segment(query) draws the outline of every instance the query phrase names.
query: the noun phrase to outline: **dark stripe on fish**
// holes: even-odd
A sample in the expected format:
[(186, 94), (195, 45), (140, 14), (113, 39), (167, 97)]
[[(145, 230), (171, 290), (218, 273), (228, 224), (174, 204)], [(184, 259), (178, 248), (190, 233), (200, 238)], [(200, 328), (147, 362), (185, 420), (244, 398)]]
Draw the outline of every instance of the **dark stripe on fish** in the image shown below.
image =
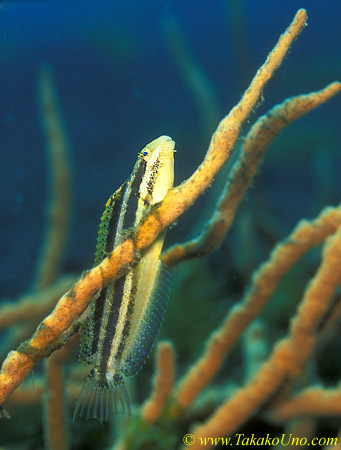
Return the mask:
[(118, 199), (114, 204), (108, 226), (107, 239), (105, 247), (105, 251), (108, 253), (112, 251), (114, 246), (114, 243), (117, 232), (121, 233), (122, 230), (118, 230), (118, 225), (119, 219), (121, 212), (123, 200), (127, 187), (126, 181)]
[(134, 175), (134, 177), (131, 181), (130, 188), (130, 194), (127, 200), (125, 207), (124, 214), (123, 229), (127, 229), (133, 226), (135, 222), (136, 216), (136, 212), (138, 208), (138, 202), (140, 194), (139, 191), (140, 185), (145, 174), (147, 165), (143, 159), (139, 159), (138, 163), (139, 166)]
[(124, 287), (126, 280), (127, 275), (125, 275), (119, 279), (115, 282), (114, 293), (113, 297), (111, 299), (111, 306), (108, 321), (106, 325), (105, 335), (101, 347), (101, 354), (99, 358), (100, 364), (100, 372), (106, 371), (107, 362), (110, 355), (113, 338), (116, 332), (116, 326), (122, 301), (124, 294)]

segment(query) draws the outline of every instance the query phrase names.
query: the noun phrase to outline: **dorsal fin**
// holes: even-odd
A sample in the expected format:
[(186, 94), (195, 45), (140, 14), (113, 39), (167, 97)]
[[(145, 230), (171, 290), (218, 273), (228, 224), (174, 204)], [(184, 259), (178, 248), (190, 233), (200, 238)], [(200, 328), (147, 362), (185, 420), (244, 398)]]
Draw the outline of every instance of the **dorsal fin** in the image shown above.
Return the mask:
[(103, 213), (101, 217), (97, 238), (97, 243), (95, 256), (94, 267), (96, 266), (106, 257), (107, 253), (113, 250), (114, 243), (116, 236), (119, 218), (121, 213), (121, 209), (124, 193), (126, 188), (127, 182), (124, 182), (116, 191), (115, 193), (111, 195), (107, 202)]

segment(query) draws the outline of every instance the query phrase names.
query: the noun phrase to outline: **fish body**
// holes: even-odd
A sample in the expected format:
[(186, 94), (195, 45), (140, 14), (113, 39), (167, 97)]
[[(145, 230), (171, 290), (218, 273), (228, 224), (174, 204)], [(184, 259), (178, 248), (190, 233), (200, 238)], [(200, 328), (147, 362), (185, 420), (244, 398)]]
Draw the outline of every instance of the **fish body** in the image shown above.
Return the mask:
[[(130, 412), (130, 402), (122, 375), (129, 376), (136, 374), (147, 358), (156, 336), (164, 314), (169, 291), (169, 276), (160, 259), (165, 233), (163, 232), (147, 250), (137, 265), (122, 277), (101, 290), (91, 303), (89, 312), (81, 327), (80, 362), (85, 365), (94, 365), (81, 391), (75, 407), (74, 418), (78, 415), (97, 419), (101, 422), (108, 419), (110, 409)], [(140, 153), (131, 176), (108, 200), (100, 222), (94, 266), (98, 265), (113, 249), (123, 241), (129, 228), (138, 226), (153, 206), (162, 201), (173, 185), (174, 173), (174, 141), (167, 136), (162, 136), (148, 144)]]

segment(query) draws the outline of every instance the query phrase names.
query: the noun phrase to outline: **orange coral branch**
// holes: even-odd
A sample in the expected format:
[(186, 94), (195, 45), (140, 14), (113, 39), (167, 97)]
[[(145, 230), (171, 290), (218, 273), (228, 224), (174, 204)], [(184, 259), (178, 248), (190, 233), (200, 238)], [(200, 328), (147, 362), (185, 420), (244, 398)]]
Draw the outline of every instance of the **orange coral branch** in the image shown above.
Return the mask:
[(246, 137), (239, 158), (233, 168), (222, 193), (217, 203), (214, 214), (200, 235), (194, 239), (183, 244), (176, 245), (167, 250), (162, 256), (164, 263), (169, 266), (188, 259), (206, 255), (220, 245), (232, 223), (238, 208), (263, 158), (270, 143), (280, 132), (283, 128), (320, 105), (341, 91), (341, 83), (335, 82), (319, 91), (290, 98), (271, 109), (268, 113), (257, 120)]
[(169, 342), (162, 342), (158, 345), (157, 362), (157, 371), (153, 381), (154, 388), (150, 398), (145, 403), (142, 407), (141, 413), (141, 417), (148, 422), (154, 422), (159, 418), (173, 388), (175, 375), (174, 370), (174, 352), (172, 344)]
[(279, 402), (275, 406), (269, 410), (269, 415), (273, 421), (281, 423), (298, 416), (304, 416), (341, 415), (341, 388), (328, 388), (319, 386), (307, 388), (294, 396)]
[(53, 312), (41, 323), (31, 340), (26, 343), (16, 351), (10, 353), (4, 362), (0, 376), (0, 405), (12, 391), (19, 385), (31, 370), (34, 364), (38, 362), (47, 354), (53, 350), (53, 345), (58, 346), (57, 338), (71, 326), (76, 318), (85, 310), (95, 292), (102, 287), (123, 275), (132, 265), (138, 261), (140, 255), (156, 238), (160, 232), (176, 220), (183, 212), (189, 208), (200, 194), (204, 192), (231, 153), (237, 139), (242, 124), (254, 107), (265, 85), (281, 63), (292, 43), (296, 39), (306, 22), (306, 11), (302, 9), (297, 12), (293, 21), (269, 55), (263, 66), (258, 70), (248, 89), (241, 100), (221, 122), (213, 136), (207, 153), (203, 162), (190, 178), (180, 185), (169, 192), (161, 205), (154, 209), (139, 227), (135, 230), (106, 258), (97, 266), (83, 275), (81, 279), (61, 298)]
[(75, 276), (62, 276), (54, 284), (36, 293), (28, 294), (24, 295), (15, 301), (3, 302), (0, 307), (0, 328), (4, 328), (21, 321), (30, 321), (40, 318), (54, 307), (60, 297), (67, 288), (75, 282)]
[[(21, 384), (11, 395), (7, 401), (9, 406), (25, 405), (29, 405), (41, 403), (41, 399), (43, 395), (45, 387), (45, 380), (41, 377), (34, 378), (34, 389), (29, 382)], [(80, 390), (82, 387), (84, 379), (84, 376), (81, 382), (72, 382), (68, 381), (66, 388), (69, 398), (71, 402), (75, 402), (79, 395)]]
[(50, 191), (50, 198), (48, 202), (48, 209), (47, 224), (45, 232), (45, 237), (40, 250), (38, 261), (35, 285), (36, 290), (46, 287), (54, 281), (57, 275), (64, 249), (67, 235), (70, 213), (71, 181), (70, 164), (68, 159), (69, 147), (60, 112), (51, 70), (49, 67), (43, 66), (40, 70), (38, 80), (38, 96), (42, 126), (45, 136), (48, 160)]
[(205, 159), (193, 175), (179, 186), (170, 191), (155, 214), (150, 215), (140, 228), (140, 232), (137, 236), (137, 248), (144, 248), (149, 242), (151, 229), (156, 234), (173, 222), (186, 210), (190, 207), (199, 195), (205, 191), (230, 155), (237, 140), (242, 125), (256, 104), (259, 97), (267, 82), (281, 63), (292, 43), (296, 39), (306, 22), (306, 10), (300, 9), (291, 24), (268, 56), (266, 61), (257, 72), (250, 85), (239, 102), (224, 119), (220, 122), (216, 131), (213, 135)]
[(0, 376), (0, 403), (2, 403), (12, 390), (16, 388), (25, 378), (33, 368), (34, 364), (38, 363), (43, 358), (45, 354), (53, 350), (48, 348), (58, 336), (59, 336), (71, 326), (76, 318), (83, 312), (94, 294), (105, 283), (109, 283), (112, 278), (120, 276), (125, 268), (123, 264), (132, 263), (134, 259), (134, 249), (131, 239), (128, 239), (114, 250), (110, 257), (106, 258), (101, 264), (82, 276), (82, 277), (59, 301), (52, 313), (40, 324), (31, 340), (26, 343), (16, 351), (10, 352), (3, 364)]
[[(297, 314), (292, 322), (289, 336), (283, 339), (277, 343), (272, 354), (269, 359), (247, 386), (239, 390), (232, 398), (228, 400), (204, 423), (194, 429), (193, 434), (197, 437), (228, 435), (239, 426), (255, 411), (263, 404), (266, 399), (278, 389), (287, 377), (296, 377), (300, 372), (304, 364), (311, 353), (315, 342), (315, 331), (321, 317), (326, 313), (332, 296), (340, 282), (341, 248), (341, 225), (334, 234), (329, 237), (324, 246), (322, 262), (315, 276), (308, 287), (305, 293)], [(200, 440), (198, 438), (192, 448), (200, 448)]]
[(69, 342), (69, 343), (60, 350), (52, 354), (50, 358), (46, 362), (45, 366), (46, 370), (46, 392), (44, 400), (45, 405), (44, 426), (45, 435), (48, 445), (48, 447), (54, 450), (64, 450), (68, 447), (67, 440), (65, 407), (64, 386), (63, 365), (73, 349), (78, 340), (75, 335)]
[(311, 222), (301, 220), (290, 236), (282, 242), (278, 243), (272, 252), (269, 260), (260, 267), (253, 277), (252, 284), (240, 304), (236, 305), (228, 314), (220, 329), (214, 332), (208, 343), (202, 356), (191, 368), (179, 383), (176, 400), (183, 407), (188, 407), (194, 399), (209, 382), (219, 369), (226, 354), (243, 332), (248, 325), (261, 311), (275, 290), (277, 285), (281, 278), (297, 260), (303, 256), (308, 250), (322, 242), (327, 236), (336, 230), (341, 220), (341, 208), (328, 208), (324, 209), (318, 218)]

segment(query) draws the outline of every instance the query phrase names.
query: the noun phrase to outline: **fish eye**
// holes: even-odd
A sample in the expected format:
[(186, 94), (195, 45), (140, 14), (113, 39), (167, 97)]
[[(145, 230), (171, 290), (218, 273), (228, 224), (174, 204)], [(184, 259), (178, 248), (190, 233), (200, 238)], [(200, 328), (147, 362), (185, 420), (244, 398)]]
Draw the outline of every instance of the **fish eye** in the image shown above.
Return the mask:
[(146, 150), (142, 150), (140, 154), (142, 158), (146, 160), (146, 157), (147, 159), (150, 153), (150, 151)]

